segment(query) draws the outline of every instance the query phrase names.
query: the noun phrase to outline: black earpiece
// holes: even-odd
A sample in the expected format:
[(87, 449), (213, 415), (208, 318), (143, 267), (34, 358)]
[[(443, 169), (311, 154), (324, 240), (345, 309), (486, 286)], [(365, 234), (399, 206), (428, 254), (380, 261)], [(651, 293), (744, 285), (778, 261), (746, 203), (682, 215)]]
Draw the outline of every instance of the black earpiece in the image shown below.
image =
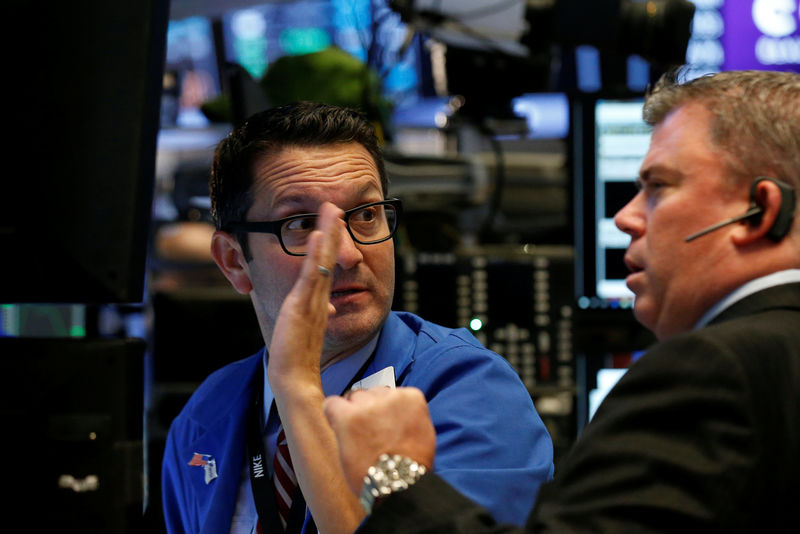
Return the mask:
[[(756, 195), (756, 187), (759, 182), (764, 181), (770, 181), (777, 185), (781, 192), (781, 204), (776, 218), (767, 235), (773, 240), (777, 242), (787, 235), (791, 226), (793, 219), (796, 200), (794, 190), (789, 184), (777, 179), (765, 177), (759, 177), (752, 183), (750, 194), (751, 202), (751, 206), (757, 206)], [(757, 224), (761, 221), (762, 211), (758, 211), (760, 212), (750, 220), (752, 224)]]
[(763, 181), (769, 181), (777, 185), (781, 193), (781, 204), (777, 217), (766, 235), (775, 242), (780, 241), (788, 232), (792, 224), (795, 206), (795, 191), (789, 184), (777, 179), (766, 177), (757, 177), (752, 184), (750, 191), (750, 205), (747, 211), (743, 214), (711, 226), (685, 238), (686, 243), (727, 225), (746, 220), (752, 225), (756, 225), (760, 223), (763, 213), (763, 209), (758, 202), (756, 190), (759, 183)]

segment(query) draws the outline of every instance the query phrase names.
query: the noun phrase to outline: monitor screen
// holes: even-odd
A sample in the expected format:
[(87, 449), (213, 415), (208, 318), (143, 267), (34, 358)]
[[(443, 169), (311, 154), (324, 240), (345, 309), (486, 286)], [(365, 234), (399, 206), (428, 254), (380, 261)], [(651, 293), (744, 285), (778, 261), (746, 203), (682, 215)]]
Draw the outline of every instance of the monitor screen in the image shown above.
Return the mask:
[(576, 278), (577, 304), (580, 309), (630, 309), (633, 302), (633, 294), (625, 285), (626, 269), (622, 260), (630, 238), (615, 226), (613, 217), (635, 194), (635, 182), (640, 166), (649, 146), (650, 127), (645, 124), (641, 116), (643, 102), (642, 98), (620, 99), (597, 98), (584, 100), (576, 104), (579, 109), (573, 122), (575, 142), (575, 204)]
[[(340, 81), (330, 83), (310, 82), (303, 77), (297, 86), (284, 83), (288, 69), (294, 72), (312, 67), (336, 73), (330, 61), (353, 69), (340, 55), (330, 54), (282, 65), (278, 76), (274, 70), (280, 59), (319, 53), (334, 47), (371, 68), (380, 80), (380, 95), (395, 111), (416, 108), (423, 99), (434, 94), (431, 78), (430, 60), (424, 51), (422, 35), (410, 36), (400, 14), (391, 9), (388, 0), (299, 0), (291, 2), (270, 2), (216, 9), (211, 13), (174, 17), (169, 24), (161, 123), (164, 128), (192, 128), (208, 126), (215, 122), (237, 122), (266, 107), (295, 99), (328, 100), (338, 103), (353, 90)], [(228, 111), (224, 101), (229, 97), (233, 108)], [(271, 70), (278, 79), (267, 79)]]
[(6, 150), (14, 161), (14, 170), (6, 177), (0, 221), (0, 249), (4, 250), (0, 291), (0, 303), (100, 303), (141, 302), (143, 298), (146, 254), (154, 183), (156, 145), (168, 10), (167, 1), (159, 0), (125, 3), (92, 0), (73, 4), (61, 2), (14, 2), (9, 20), (35, 24), (35, 31), (22, 40), (10, 55), (8, 73), (13, 96), (6, 122), (11, 141)]
[(162, 128), (178, 127), (195, 128), (209, 126), (209, 121), (201, 111), (201, 106), (206, 102), (219, 96), (223, 88), (219, 67), (212, 18), (203, 16), (193, 16), (183, 19), (170, 21), (167, 33), (166, 55), (160, 120)]
[(628, 97), (583, 97), (573, 100), (572, 126), (574, 186), (575, 286), (574, 346), (576, 351), (577, 419), (579, 431), (589, 420), (606, 394), (636, 355), (655, 341), (652, 334), (636, 321), (633, 312), (634, 296), (624, 283), (628, 273), (623, 260), (630, 238), (615, 226), (614, 216), (636, 193), (635, 183), (642, 162), (649, 147), (651, 129), (642, 119), (643, 98), (639, 94)]
[(733, 70), (772, 70), (796, 72), (800, 71), (800, 3), (796, 0), (756, 0), (749, 2), (738, 0), (692, 0), (696, 7), (692, 27), (692, 35), (687, 47), (686, 62), (690, 67), (689, 77), (693, 78), (706, 73)]
[(275, 61), (282, 57), (314, 53), (334, 45), (376, 69), (381, 78), (384, 95), (401, 107), (410, 100), (415, 102), (421, 84), (419, 43), (415, 39), (406, 44), (406, 25), (400, 21), (400, 15), (389, 8), (389, 2), (364, 0), (346, 2), (327, 0), (302, 0), (293, 2), (268, 3), (226, 12), (221, 19), (226, 60), (240, 65), (256, 80), (261, 79)]

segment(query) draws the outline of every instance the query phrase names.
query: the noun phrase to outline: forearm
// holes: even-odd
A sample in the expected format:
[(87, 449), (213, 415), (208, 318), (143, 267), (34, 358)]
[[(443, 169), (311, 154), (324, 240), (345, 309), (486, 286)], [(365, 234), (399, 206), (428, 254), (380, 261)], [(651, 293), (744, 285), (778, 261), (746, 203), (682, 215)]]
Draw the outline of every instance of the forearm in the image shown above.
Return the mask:
[(348, 487), (340, 461), (335, 436), (323, 413), (324, 394), (320, 384), (309, 383), (302, 385), (295, 383), (286, 391), (276, 391), (276, 403), (286, 435), (295, 473), (304, 497), (319, 530), (323, 534), (352, 533), (364, 518), (364, 512), (358, 500)]
[(321, 385), (320, 364), (328, 314), (335, 312), (330, 303), (331, 277), (320, 272), (319, 266), (333, 266), (336, 262), (336, 250), (345, 230), (341, 210), (329, 203), (321, 205), (318, 227), (309, 237), (308, 250), (299, 278), (283, 303), (269, 343), (268, 379), (286, 436), (295, 475), (318, 529), (324, 534), (352, 533), (364, 516), (357, 498), (349, 491), (340, 462), (335, 437), (323, 413), (324, 392)]

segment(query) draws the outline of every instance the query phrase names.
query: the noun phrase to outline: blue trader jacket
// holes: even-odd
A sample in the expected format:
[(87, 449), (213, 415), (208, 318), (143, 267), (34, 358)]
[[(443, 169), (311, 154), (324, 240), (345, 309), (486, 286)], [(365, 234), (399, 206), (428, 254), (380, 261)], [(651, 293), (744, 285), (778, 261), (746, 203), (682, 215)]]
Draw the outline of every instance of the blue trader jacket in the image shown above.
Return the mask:
[[(435, 472), (465, 495), (488, 509), (499, 521), (523, 524), (540, 486), (553, 475), (552, 443), (545, 427), (535, 410), (529, 393), (507, 361), (484, 347), (465, 329), (451, 330), (426, 321), (410, 313), (391, 312), (381, 332), (374, 358), (364, 376), (394, 365), (397, 385), (418, 387), (425, 394), (437, 435)], [(263, 350), (248, 358), (228, 365), (212, 374), (198, 389), (172, 424), (167, 440), (162, 475), (164, 512), (168, 533), (221, 533), (229, 531), (245, 459), (247, 415), (253, 393), (252, 384), (255, 373), (262, 372)], [(206, 469), (199, 467), (195, 453), (202, 453), (201, 463), (213, 459), (216, 477), (207, 482)]]

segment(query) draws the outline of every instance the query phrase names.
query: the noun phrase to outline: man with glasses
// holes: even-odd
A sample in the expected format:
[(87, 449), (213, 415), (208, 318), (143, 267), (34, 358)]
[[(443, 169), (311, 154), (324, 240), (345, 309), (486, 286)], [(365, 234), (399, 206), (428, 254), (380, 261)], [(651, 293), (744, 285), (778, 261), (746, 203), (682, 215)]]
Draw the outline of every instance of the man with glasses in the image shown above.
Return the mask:
[[(436, 473), (504, 519), (520, 525), (540, 485), (552, 476), (552, 444), (525, 387), (506, 360), (482, 347), (465, 329), (449, 330), (408, 313), (390, 311), (395, 275), (393, 238), (402, 212), (400, 200), (387, 198), (387, 177), (373, 128), (356, 112), (322, 104), (300, 103), (256, 114), (222, 141), (216, 150), (210, 184), (213, 215), (217, 226), (210, 249), (216, 262), (237, 292), (250, 295), (266, 346), (261, 352), (218, 370), (202, 384), (170, 428), (163, 466), (164, 511), (169, 532), (352, 532), (364, 518), (364, 510), (348, 488), (334, 436), (322, 410), (324, 397), (358, 389), (411, 386), (425, 392), (437, 433)], [(279, 325), (311, 320), (274, 343), (275, 331), (287, 332)], [(289, 293), (299, 278), (317, 293)], [(323, 317), (313, 311), (327, 310)]]

